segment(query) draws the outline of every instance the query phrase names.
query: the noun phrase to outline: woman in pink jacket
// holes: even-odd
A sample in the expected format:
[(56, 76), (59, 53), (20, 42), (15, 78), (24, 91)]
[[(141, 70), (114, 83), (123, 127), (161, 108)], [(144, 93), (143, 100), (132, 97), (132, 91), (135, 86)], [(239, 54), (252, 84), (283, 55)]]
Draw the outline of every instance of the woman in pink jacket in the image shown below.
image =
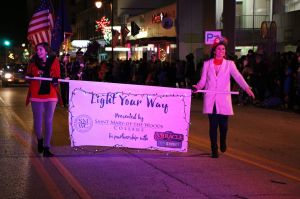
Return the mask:
[(232, 102), (231, 98), (231, 94), (225, 92), (230, 92), (230, 81), (231, 75), (239, 85), (245, 90), (247, 94), (253, 98), (255, 97), (251, 89), (237, 69), (235, 64), (233, 61), (225, 59), (226, 49), (227, 42), (225, 38), (217, 38), (212, 46), (211, 55), (212, 58), (204, 63), (201, 77), (200, 81), (194, 87), (197, 89), (202, 89), (210, 91), (204, 94), (203, 109), (203, 114), (208, 114), (209, 122), (209, 133), (210, 137), (212, 154), (212, 158), (219, 158), (218, 150), (217, 137), (218, 137), (217, 132), (218, 126), (220, 131), (220, 148), (221, 152), (226, 152), (226, 139), (228, 127), (228, 116), (233, 114)]

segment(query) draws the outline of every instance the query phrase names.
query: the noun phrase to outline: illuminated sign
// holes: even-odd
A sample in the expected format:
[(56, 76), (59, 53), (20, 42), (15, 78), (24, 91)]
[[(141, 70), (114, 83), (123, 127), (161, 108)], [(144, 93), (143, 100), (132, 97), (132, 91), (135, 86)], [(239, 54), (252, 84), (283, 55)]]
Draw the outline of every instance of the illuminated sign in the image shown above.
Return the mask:
[(166, 17), (166, 13), (161, 12), (157, 14), (153, 14), (152, 17), (152, 23), (161, 23), (164, 17)]
[(205, 44), (213, 44), (216, 37), (221, 37), (221, 31), (205, 31)]

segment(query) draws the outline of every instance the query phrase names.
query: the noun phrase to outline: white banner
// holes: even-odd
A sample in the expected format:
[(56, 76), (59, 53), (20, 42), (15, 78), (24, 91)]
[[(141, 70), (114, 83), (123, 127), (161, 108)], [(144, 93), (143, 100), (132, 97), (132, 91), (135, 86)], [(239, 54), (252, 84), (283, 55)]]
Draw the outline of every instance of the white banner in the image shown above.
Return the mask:
[(188, 147), (188, 136), (190, 116), (191, 90), (187, 89), (168, 88), (164, 87), (146, 86), (83, 81), (69, 81), (69, 124), (71, 143), (72, 146), (92, 145), (95, 146), (119, 146), (131, 148), (150, 149), (154, 149), (166, 151), (173, 151), (186, 152)]

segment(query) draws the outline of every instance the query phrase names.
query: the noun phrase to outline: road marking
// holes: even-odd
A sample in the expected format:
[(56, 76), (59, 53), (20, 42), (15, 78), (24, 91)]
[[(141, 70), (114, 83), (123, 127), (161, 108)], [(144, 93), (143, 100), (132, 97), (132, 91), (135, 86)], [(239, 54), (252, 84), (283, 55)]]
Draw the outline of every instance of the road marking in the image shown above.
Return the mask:
[[(92, 198), (80, 183), (68, 170), (59, 160), (59, 159), (55, 157), (50, 157), (52, 158), (49, 158), (51, 162), (61, 174), (73, 189), (79, 196), (81, 198), (88, 199), (92, 199)], [(11, 112), (18, 122), (24, 128), (28, 134), (32, 135), (32, 134), (28, 132), (32, 132), (31, 131), (18, 115), (12, 110), (11, 111)], [(26, 142), (25, 139), (24, 142)], [(28, 142), (27, 144), (29, 145)]]
[[(248, 154), (235, 149), (230, 148), (230, 150), (223, 154), (225, 155), (235, 159), (245, 162), (266, 170), (283, 176), (297, 181), (300, 182), (300, 171), (286, 165), (283, 165), (277, 162), (257, 156)], [(191, 143), (210, 150), (210, 142), (206, 140), (194, 136), (190, 136), (189, 141)], [(278, 166), (276, 167), (281, 167), (281, 169), (277, 169), (273, 167), (271, 167), (272, 164)], [(291, 174), (285, 171), (286, 170), (297, 174), (297, 176)], [(262, 162), (266, 164), (258, 163)]]
[(7, 105), (4, 100), (0, 97), (0, 100), (6, 107)]
[[(52, 198), (57, 199), (64, 199), (64, 197), (59, 188), (54, 181), (47, 171), (43, 165), (40, 160), (36, 159), (37, 158), (30, 157), (30, 159), (35, 169), (40, 177), (40, 179), (44, 182), (45, 186)], [(30, 152), (31, 153), (32, 153), (32, 149), (29, 143), (16, 132), (15, 131), (13, 135), (17, 142), (18, 142), (24, 146), (26, 148), (31, 149)]]
[(92, 199), (92, 198), (89, 194), (83, 187), (80, 183), (69, 171), (57, 158), (52, 158), (50, 159), (53, 164), (64, 177), (80, 197), (81, 198), (88, 199)]

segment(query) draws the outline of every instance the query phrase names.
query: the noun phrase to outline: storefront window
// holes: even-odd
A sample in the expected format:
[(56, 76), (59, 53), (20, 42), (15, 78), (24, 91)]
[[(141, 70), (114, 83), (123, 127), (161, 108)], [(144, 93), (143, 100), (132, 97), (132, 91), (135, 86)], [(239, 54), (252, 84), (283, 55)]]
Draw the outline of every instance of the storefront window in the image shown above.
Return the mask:
[(300, 10), (300, 0), (285, 0), (285, 11), (288, 12)]
[(265, 21), (269, 21), (270, 17), (270, 1), (273, 1), (271, 0), (237, 0), (236, 3), (236, 28), (246, 29), (250, 29), (254, 28), (256, 29), (260, 28), (262, 22)]
[(223, 15), (222, 17), (223, 13), (223, 0), (217, 0), (216, 3), (216, 28), (218, 29), (222, 29), (223, 27)]

